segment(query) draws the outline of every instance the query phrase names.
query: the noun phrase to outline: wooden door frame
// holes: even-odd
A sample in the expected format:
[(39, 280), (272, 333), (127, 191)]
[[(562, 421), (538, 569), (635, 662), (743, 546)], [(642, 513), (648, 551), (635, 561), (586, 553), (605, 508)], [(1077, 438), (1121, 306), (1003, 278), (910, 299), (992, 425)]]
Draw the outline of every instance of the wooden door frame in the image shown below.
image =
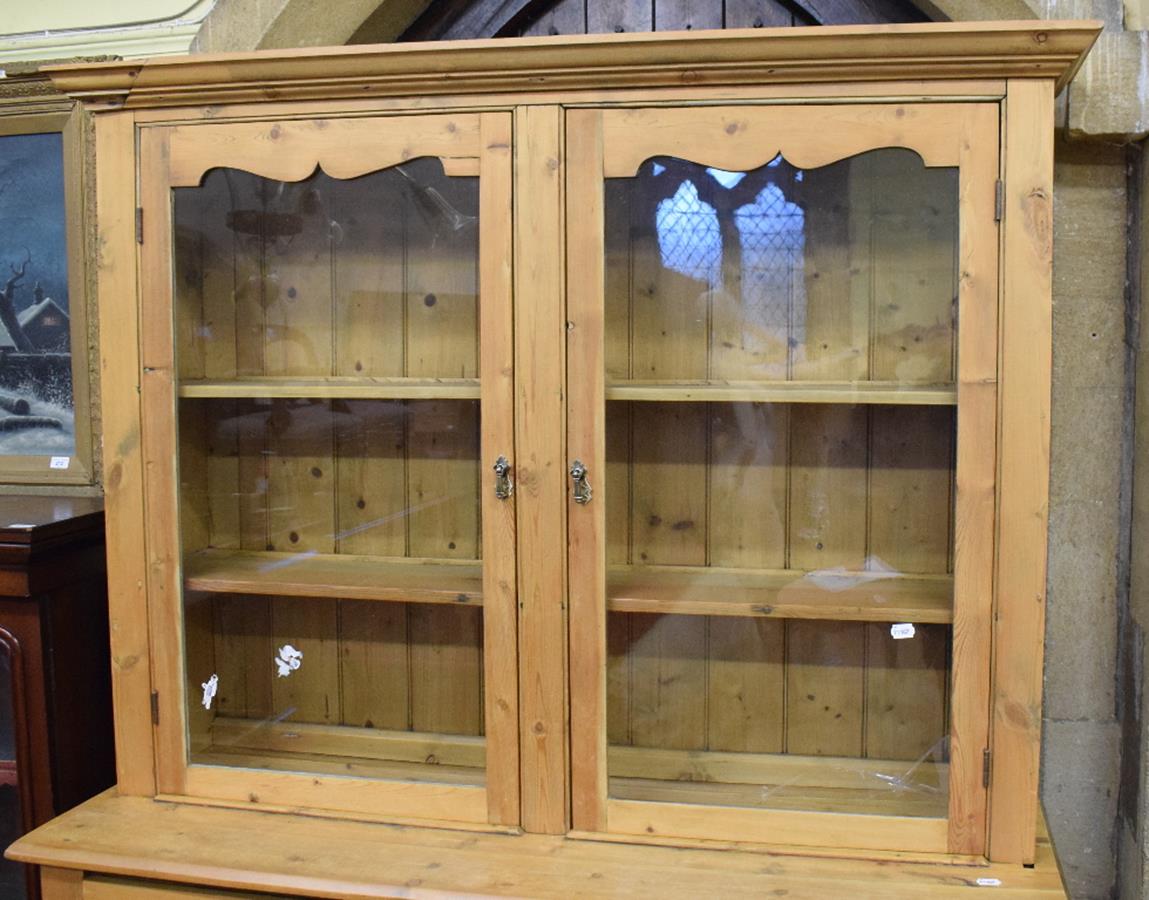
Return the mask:
[(1053, 152), (1054, 86), (1047, 80), (1010, 79), (1002, 109), (1001, 347), (999, 364), (1000, 394), (996, 604), (994, 609), (992, 763), (990, 767), (989, 857), (995, 861), (1031, 864), (1035, 861), (1040, 758), (1048, 536), (1052, 354)]
[[(958, 166), (960, 223), (959, 331), (957, 371), (958, 447), (951, 733), (962, 737), (951, 741), (949, 816), (945, 819), (724, 809), (718, 826), (713, 808), (608, 799), (606, 764), (606, 588), (604, 503), (577, 506), (568, 498), (570, 622), (571, 755), (573, 828), (577, 831), (741, 840), (796, 844), (974, 855), (985, 853), (987, 793), (982, 782), (983, 758), (988, 746), (990, 656), (996, 486), (998, 262), (994, 199), (998, 157), (998, 105), (990, 103), (934, 104), (926, 103), (853, 107), (757, 107), (761, 122), (786, 124), (777, 146), (707, 148), (705, 163), (732, 170), (766, 163), (779, 152), (797, 166), (814, 167), (886, 145), (915, 149), (928, 165)], [(718, 123), (723, 107), (653, 109), (649, 129), (611, 128), (614, 111), (591, 108), (567, 110), (567, 193), (579, 203), (568, 208), (568, 442), (570, 459), (580, 458), (601, 483), (605, 468), (605, 407), (603, 178), (631, 173), (643, 160), (664, 151), (666, 136), (696, 121)], [(828, 145), (823, 136), (829, 129), (846, 142)], [(606, 142), (614, 135), (619, 152), (608, 154)], [(654, 126), (663, 115), (670, 120), (663, 131)]]
[[(145, 127), (139, 135), (141, 242), (149, 251), (140, 255), (140, 406), (148, 621), (152, 682), (158, 719), (152, 730), (155, 752), (155, 796), (280, 810), (305, 807), (382, 820), (404, 819), (453, 825), (514, 827), (519, 821), (517, 662), (514, 651), (517, 633), (515, 499), (494, 501), (492, 465), (499, 454), (513, 459), (514, 367), (511, 338), (511, 115), (503, 111), (403, 117), (403, 129), (384, 129), (366, 159), (343, 132), (375, 128), (384, 116), (334, 121), (312, 130), (308, 122), (236, 123)], [(350, 177), (403, 161), (409, 152), (412, 127), (421, 132), (428, 155), (442, 157), (447, 172), (480, 176), (480, 328), (485, 334), (480, 364), (484, 614), (484, 669), (487, 764), (485, 787), (363, 779), (189, 765), (187, 748), (188, 703), (186, 685), (179, 514), (171, 188), (197, 184), (211, 166), (230, 162), (280, 180), (307, 178), (319, 165), (336, 177)], [(294, 152), (269, 156), (252, 138), (257, 130), (295, 141)], [(438, 127), (447, 118), (469, 120), (470, 134)]]

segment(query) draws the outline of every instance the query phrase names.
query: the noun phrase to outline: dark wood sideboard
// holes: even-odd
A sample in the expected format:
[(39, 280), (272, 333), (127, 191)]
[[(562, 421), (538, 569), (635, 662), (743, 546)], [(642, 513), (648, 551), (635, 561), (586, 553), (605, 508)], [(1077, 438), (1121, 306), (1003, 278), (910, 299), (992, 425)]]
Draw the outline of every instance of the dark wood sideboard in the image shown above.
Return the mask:
[[(112, 724), (103, 503), (99, 498), (0, 495), (0, 842), (6, 847), (13, 839), (110, 786), (115, 781)], [(0, 898), (38, 897), (38, 879), (21, 864), (5, 861), (0, 866)]]

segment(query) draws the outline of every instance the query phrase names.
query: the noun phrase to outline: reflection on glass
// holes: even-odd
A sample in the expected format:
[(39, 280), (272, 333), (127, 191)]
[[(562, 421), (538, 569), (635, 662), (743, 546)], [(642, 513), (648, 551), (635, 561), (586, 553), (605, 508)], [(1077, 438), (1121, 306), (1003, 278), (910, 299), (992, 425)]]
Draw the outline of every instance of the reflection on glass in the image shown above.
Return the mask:
[(483, 778), (482, 639), (478, 449), (479, 419), (476, 401), (292, 400), (187, 399), (182, 402), (180, 467), (185, 557), (188, 697), (193, 762), (438, 780), (464, 778), (449, 766), (467, 766), (472, 783)]
[(605, 215), (607, 328), (606, 505), (608, 572), (608, 772), (611, 797), (637, 800), (931, 817), (947, 815), (954, 516), (957, 179), (953, 169), (929, 169), (909, 150), (880, 150), (808, 171), (779, 158), (751, 172), (726, 172), (666, 156), (647, 161), (633, 178), (609, 180)]
[(452, 605), (189, 593), (185, 598), (189, 688), (190, 759), (192, 763), (459, 784), (482, 785), (485, 780), (482, 681), (482, 617), (480, 608)]
[(608, 639), (608, 772), (612, 797), (778, 808), (825, 808), (900, 815), (945, 816), (952, 569), (954, 413), (953, 407), (767, 403), (611, 402), (607, 412)]
[(478, 785), (485, 783), (480, 510), (477, 253), (478, 179), (446, 176), (438, 159), (421, 159), (345, 182), (320, 172), (290, 185), (231, 170), (213, 169), (200, 187), (175, 190), (175, 283), (179, 381), (179, 463), (189, 750), (191, 763)]
[(0, 136), (0, 354), (0, 455), (74, 456), (75, 452), (73, 387), (72, 383), (62, 134), (52, 133)]
[(350, 180), (332, 179), (321, 171), (301, 182), (283, 184), (231, 169), (211, 169), (200, 187), (175, 190), (176, 295), (180, 374), (183, 379), (222, 379), (249, 376), (474, 378), (477, 374), (478, 178), (445, 176), (439, 159), (424, 158)]
[(870, 814), (941, 817), (947, 813), (947, 628), (939, 625), (920, 626), (913, 640), (894, 640), (886, 624), (633, 613), (611, 614), (608, 620), (609, 659), (608, 762), (611, 796), (626, 799), (780, 809), (807, 809)]
[[(24, 833), (23, 814), (20, 799), (19, 774), (16, 762), (16, 723), (14, 715), (12, 668), (13, 661), (7, 644), (0, 641), (0, 846), (6, 847)], [(27, 896), (27, 883), (26, 868), (21, 864), (5, 859), (0, 864), (0, 896), (17, 900)]]
[(647, 161), (635, 177), (609, 179), (606, 189), (607, 315), (616, 332), (608, 344), (608, 372), (614, 380), (738, 380), (896, 381), (913, 385), (953, 382), (956, 281), (957, 170), (925, 167), (917, 155), (907, 150), (879, 150), (813, 170), (799, 170), (780, 157), (751, 172), (728, 172), (665, 156)]
[(451, 560), (478, 560), (480, 553), (479, 480), (479, 414), (477, 401), (329, 400), (314, 399), (184, 399), (180, 411), (182, 528), (185, 550), (190, 553), (206, 549)]
[[(765, 181), (757, 195), (733, 198), (747, 174), (707, 168), (702, 176), (694, 165), (691, 172), (683, 174), (674, 195), (657, 203), (655, 220), (662, 266), (706, 285), (709, 291), (724, 291), (736, 286), (743, 309), (765, 332), (783, 341), (792, 330), (794, 343), (803, 344), (805, 329), (805, 290), (803, 278), (804, 209), (788, 199), (776, 180)], [(708, 196), (725, 211), (720, 217), (718, 209), (701, 198), (695, 180), (701, 183)], [(780, 157), (766, 167), (776, 179), (782, 171)], [(665, 176), (668, 170), (663, 164), (651, 163), (653, 176)], [(801, 183), (803, 172), (792, 173), (795, 183)], [(731, 211), (730, 206), (745, 201)]]

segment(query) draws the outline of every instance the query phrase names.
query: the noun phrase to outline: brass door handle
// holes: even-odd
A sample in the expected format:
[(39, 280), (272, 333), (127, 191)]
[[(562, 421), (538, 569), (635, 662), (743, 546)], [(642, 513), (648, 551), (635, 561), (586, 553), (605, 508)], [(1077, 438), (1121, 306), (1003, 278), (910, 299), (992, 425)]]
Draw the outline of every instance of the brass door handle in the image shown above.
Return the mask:
[(496, 461), (493, 467), (496, 476), (495, 485), (495, 495), (497, 499), (504, 500), (508, 499), (513, 493), (513, 483), (510, 476), (511, 466), (508, 460), (503, 456), (499, 456)]
[(584, 505), (592, 500), (592, 487), (587, 479), (588, 471), (586, 467), (581, 461), (576, 459), (571, 463), (570, 473), (573, 483), (574, 502)]

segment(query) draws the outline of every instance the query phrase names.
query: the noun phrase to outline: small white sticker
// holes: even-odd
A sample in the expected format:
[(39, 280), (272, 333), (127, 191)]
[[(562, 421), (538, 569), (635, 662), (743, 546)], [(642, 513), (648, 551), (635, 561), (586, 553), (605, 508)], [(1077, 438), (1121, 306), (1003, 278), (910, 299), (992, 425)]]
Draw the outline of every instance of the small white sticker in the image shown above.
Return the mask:
[(1002, 883), (1000, 879), (996, 878), (983, 877), (975, 879), (977, 886), (992, 887), (1001, 886)]
[(277, 666), (277, 671), (278, 677), (287, 677), (294, 671), (300, 668), (303, 656), (302, 652), (298, 650), (291, 645), (287, 644), (280, 648), (275, 662)]
[(891, 625), (890, 633), (892, 638), (897, 640), (913, 638), (915, 634), (915, 629), (913, 624), (907, 623), (899, 623)]
[(65, 469), (69, 468), (70, 462), (70, 457), (66, 456), (53, 456), (50, 460), (50, 469)]
[(202, 704), (206, 710), (210, 710), (213, 701), (217, 693), (219, 681), (217, 674), (213, 674), (207, 681), (201, 684), (203, 691)]

